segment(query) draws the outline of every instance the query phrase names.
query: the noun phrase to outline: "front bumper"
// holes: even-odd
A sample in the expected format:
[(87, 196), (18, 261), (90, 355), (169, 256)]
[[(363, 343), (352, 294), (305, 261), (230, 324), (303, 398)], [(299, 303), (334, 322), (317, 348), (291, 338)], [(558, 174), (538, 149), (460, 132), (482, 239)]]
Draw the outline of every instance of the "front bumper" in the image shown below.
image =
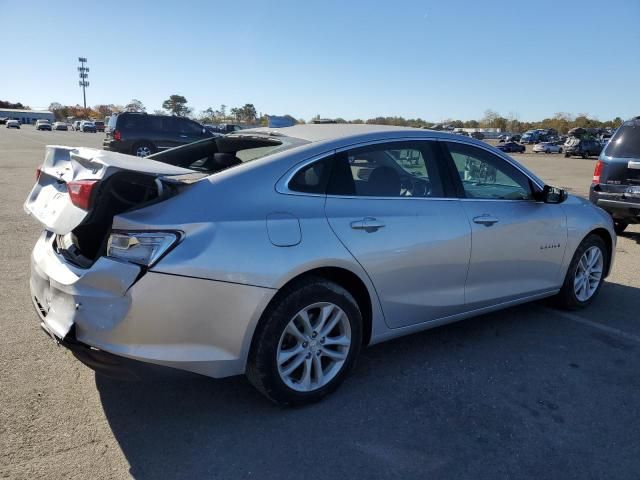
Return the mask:
[(69, 264), (53, 250), (54, 235), (44, 232), (33, 250), (30, 283), (32, 299), (44, 328), (64, 346), (74, 345), (93, 356), (103, 356), (97, 351), (114, 356), (195, 372), (213, 377), (223, 377), (243, 373), (253, 332), (261, 313), (276, 291), (266, 288), (172, 275), (149, 271), (142, 275), (139, 266), (102, 257), (89, 269), (81, 269)]

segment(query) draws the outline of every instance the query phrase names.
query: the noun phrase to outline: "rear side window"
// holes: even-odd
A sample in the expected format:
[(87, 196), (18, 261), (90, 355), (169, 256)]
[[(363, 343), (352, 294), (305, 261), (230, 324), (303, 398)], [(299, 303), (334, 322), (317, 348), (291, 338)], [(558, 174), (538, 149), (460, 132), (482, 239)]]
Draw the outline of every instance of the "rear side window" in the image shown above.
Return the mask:
[(307, 193), (324, 194), (326, 190), (331, 168), (331, 164), (333, 156), (325, 159), (315, 162), (303, 168), (296, 173), (289, 183), (288, 188), (293, 191)]
[(118, 117), (117, 115), (112, 115), (109, 119), (108, 123), (108, 127), (113, 130), (115, 130)]
[(605, 153), (607, 156), (623, 158), (640, 158), (640, 119), (635, 119), (635, 120), (624, 123), (616, 132), (607, 146)]
[(438, 154), (434, 142), (428, 141), (412, 142), (389, 142), (350, 150), (337, 156), (332, 171), (328, 193), (335, 195), (379, 197), (443, 197), (443, 189), (436, 159)]

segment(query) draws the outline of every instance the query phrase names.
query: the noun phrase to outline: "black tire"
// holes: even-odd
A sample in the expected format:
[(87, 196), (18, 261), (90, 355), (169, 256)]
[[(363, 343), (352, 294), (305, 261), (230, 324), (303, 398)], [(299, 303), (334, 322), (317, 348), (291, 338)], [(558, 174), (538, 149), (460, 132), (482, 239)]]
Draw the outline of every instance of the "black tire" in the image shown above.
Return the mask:
[(570, 154), (568, 153), (566, 153), (564, 154), (565, 158), (569, 158), (570, 156)]
[(626, 229), (628, 227), (629, 223), (624, 221), (615, 220), (614, 223), (614, 229), (616, 234), (619, 235), (623, 233)]
[(587, 159), (589, 156), (589, 152), (586, 152), (586, 151), (582, 153), (582, 157), (583, 159)]
[[(254, 334), (248, 360), (246, 375), (251, 384), (259, 391), (273, 402), (280, 405), (302, 405), (316, 402), (337, 389), (354, 365), (362, 344), (362, 317), (359, 306), (351, 294), (342, 287), (321, 277), (308, 277), (285, 288), (265, 311)], [(348, 318), (351, 329), (352, 340), (347, 357), (341, 369), (334, 378), (321, 388), (308, 392), (299, 392), (287, 386), (280, 376), (276, 359), (280, 337), (290, 321), (300, 311), (311, 304), (324, 301), (333, 303), (342, 309)]]
[[(576, 250), (567, 271), (563, 285), (560, 291), (555, 298), (555, 302), (558, 307), (567, 310), (576, 310), (584, 308), (590, 304), (597, 296), (603, 284), (605, 273), (608, 267), (610, 258), (610, 253), (605, 243), (600, 236), (593, 234), (589, 234), (580, 244)], [(592, 246), (596, 246), (600, 249), (603, 256), (603, 270), (600, 282), (595, 292), (587, 300), (583, 301), (579, 300), (576, 296), (574, 286), (575, 277), (578, 264), (584, 252)]]
[(561, 147), (558, 152), (560, 154), (564, 153), (563, 152), (563, 150)]
[(552, 152), (548, 149), (546, 150), (545, 151), (546, 154), (550, 154)]
[[(152, 154), (156, 152), (155, 146), (149, 142), (137, 142), (132, 148), (131, 154), (140, 157), (145, 157)], [(142, 152), (149, 152), (143, 155)]]

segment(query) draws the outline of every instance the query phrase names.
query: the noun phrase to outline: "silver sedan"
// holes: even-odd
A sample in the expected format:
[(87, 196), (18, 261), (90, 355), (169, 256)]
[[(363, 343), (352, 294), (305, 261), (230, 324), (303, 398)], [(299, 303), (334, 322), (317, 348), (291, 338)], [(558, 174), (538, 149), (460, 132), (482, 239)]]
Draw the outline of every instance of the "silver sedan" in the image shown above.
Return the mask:
[(143, 159), (95, 149), (49, 146), (37, 180), (24, 208), (45, 227), (32, 253), (30, 288), (43, 329), (95, 369), (142, 362), (178, 368), (214, 377), (244, 374), (265, 396), (282, 405), (313, 402), (339, 387), (364, 346), (540, 298), (553, 296), (559, 306), (574, 310), (592, 303), (612, 265), (616, 239), (611, 218), (592, 204), (545, 183), (506, 154), (472, 138), (433, 131), (370, 125), (304, 125), (285, 128), (245, 130), (168, 150)]

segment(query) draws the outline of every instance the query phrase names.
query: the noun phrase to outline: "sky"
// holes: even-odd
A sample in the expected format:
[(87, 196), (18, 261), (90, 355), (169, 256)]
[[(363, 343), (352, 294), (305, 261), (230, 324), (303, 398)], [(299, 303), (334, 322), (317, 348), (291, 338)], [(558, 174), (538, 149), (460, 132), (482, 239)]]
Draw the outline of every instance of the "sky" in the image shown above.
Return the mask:
[(309, 1), (118, 1), (95, 2), (0, 0), (0, 21), (3, 43), (0, 58), (0, 99), (27, 104), (33, 108), (46, 108), (52, 102), (82, 105), (82, 92), (78, 84), (78, 56), (88, 57), (89, 77), (87, 104), (125, 104), (136, 97), (152, 112), (171, 94), (184, 95), (196, 113), (208, 107), (254, 105), (258, 112), (274, 115), (290, 114), (307, 120), (316, 115), (326, 118), (364, 119), (379, 116), (401, 116), (432, 121), (480, 119), (488, 108), (523, 121), (541, 120), (558, 112), (585, 113), (601, 120), (640, 115), (640, 0), (444, 1), (390, 0), (381, 2), (333, 0)]

